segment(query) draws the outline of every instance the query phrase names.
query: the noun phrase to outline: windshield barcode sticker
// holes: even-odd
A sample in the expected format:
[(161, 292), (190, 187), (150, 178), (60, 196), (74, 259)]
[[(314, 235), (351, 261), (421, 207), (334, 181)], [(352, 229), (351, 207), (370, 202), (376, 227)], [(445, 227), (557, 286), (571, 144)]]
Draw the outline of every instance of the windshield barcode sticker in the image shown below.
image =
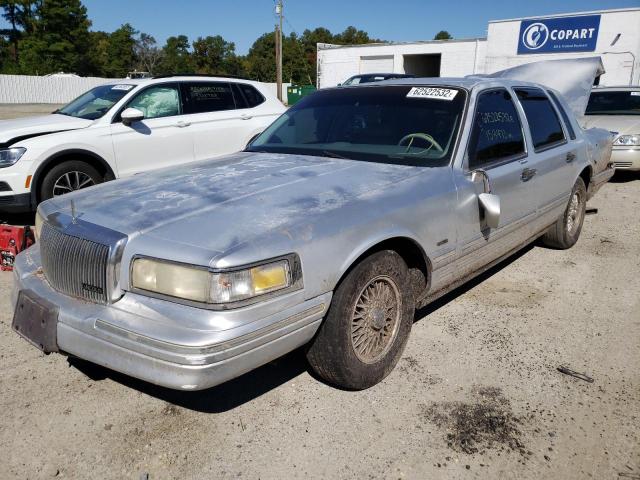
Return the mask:
[(634, 91), (630, 92), (630, 95), (633, 96), (640, 96), (640, 91)]
[(407, 98), (420, 98), (435, 99), (446, 100), (450, 101), (454, 99), (458, 92), (457, 90), (443, 88), (427, 87), (413, 87), (407, 95)]
[(113, 90), (119, 90), (128, 91), (132, 89), (133, 87), (133, 85), (126, 85), (122, 84), (124, 85), (115, 85), (110, 89)]

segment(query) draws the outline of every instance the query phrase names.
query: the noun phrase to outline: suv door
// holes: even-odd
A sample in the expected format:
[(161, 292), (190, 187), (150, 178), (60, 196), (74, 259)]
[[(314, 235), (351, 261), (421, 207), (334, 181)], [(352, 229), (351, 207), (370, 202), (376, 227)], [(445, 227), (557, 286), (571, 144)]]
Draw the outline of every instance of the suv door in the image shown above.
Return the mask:
[[(527, 172), (528, 157), (521, 120), (510, 92), (503, 87), (481, 91), (477, 96), (473, 122), (462, 171), (456, 175), (458, 195), (458, 210), (456, 215), (458, 231), (458, 272), (461, 277), (475, 271), (518, 246), (528, 235), (528, 223), (536, 216), (536, 204), (531, 198)], [(492, 193), (499, 197), (501, 213), (498, 228), (489, 228), (478, 200), (479, 194), (488, 192), (482, 175), (472, 175), (477, 170), (485, 172)]]
[(196, 160), (203, 160), (208, 159), (242, 150), (254, 134), (254, 121), (249, 113), (239, 108), (244, 106), (243, 100), (238, 98), (230, 82), (200, 81), (190, 81), (181, 83), (183, 103), (185, 107), (186, 121), (189, 123), (194, 142), (194, 156)]
[[(559, 113), (543, 90), (531, 87), (515, 87), (514, 89), (524, 112), (531, 136), (531, 143), (533, 151), (529, 155), (531, 166), (535, 171), (536, 179), (531, 183), (535, 200), (540, 214), (544, 214), (566, 204), (576, 178), (578, 174), (576, 167), (579, 147), (575, 141), (569, 141), (561, 122)], [(566, 133), (575, 140), (575, 133), (572, 129)]]
[[(156, 84), (146, 88), (133, 97), (116, 116), (111, 126), (112, 141), (119, 174), (122, 177), (145, 171), (194, 161), (193, 139), (182, 116), (182, 108), (178, 84)], [(120, 113), (127, 108), (135, 108), (145, 113), (145, 118), (141, 121), (126, 125), (121, 122)]]

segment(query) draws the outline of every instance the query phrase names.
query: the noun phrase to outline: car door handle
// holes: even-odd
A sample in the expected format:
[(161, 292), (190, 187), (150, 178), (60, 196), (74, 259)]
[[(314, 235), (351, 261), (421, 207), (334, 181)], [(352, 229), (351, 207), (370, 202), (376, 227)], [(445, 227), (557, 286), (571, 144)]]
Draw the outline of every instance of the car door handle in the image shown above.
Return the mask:
[(527, 168), (522, 171), (521, 178), (523, 182), (526, 182), (530, 180), (537, 174), (537, 170), (535, 169), (534, 169)]
[(243, 120), (249, 120), (253, 118), (253, 116), (248, 114), (241, 114), (240, 117)]
[(573, 162), (576, 158), (576, 154), (573, 152), (568, 152), (566, 156), (566, 162), (569, 163)]
[(180, 121), (178, 121), (175, 126), (179, 128), (184, 128), (190, 126), (191, 124), (190, 122)]

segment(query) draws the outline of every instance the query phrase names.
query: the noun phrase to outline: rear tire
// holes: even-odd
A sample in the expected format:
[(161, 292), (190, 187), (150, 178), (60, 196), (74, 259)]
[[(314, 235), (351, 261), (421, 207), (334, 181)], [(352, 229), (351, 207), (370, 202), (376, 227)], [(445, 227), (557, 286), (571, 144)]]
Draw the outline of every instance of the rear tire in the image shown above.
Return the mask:
[(77, 190), (89, 187), (103, 182), (105, 180), (94, 167), (82, 161), (71, 160), (57, 165), (47, 172), (42, 182), (40, 189), (40, 201), (42, 201)]
[(372, 254), (353, 268), (335, 291), (327, 316), (307, 351), (307, 358), (314, 371), (326, 381), (338, 387), (350, 390), (362, 390), (377, 384), (391, 372), (399, 360), (405, 347), (414, 319), (415, 303), (412, 293), (407, 265), (395, 251), (387, 250)]
[(542, 237), (542, 242), (545, 246), (558, 249), (567, 249), (572, 247), (577, 242), (580, 235), (584, 220), (586, 208), (587, 196), (586, 188), (583, 180), (579, 177), (574, 184), (568, 204), (562, 216), (549, 229)]

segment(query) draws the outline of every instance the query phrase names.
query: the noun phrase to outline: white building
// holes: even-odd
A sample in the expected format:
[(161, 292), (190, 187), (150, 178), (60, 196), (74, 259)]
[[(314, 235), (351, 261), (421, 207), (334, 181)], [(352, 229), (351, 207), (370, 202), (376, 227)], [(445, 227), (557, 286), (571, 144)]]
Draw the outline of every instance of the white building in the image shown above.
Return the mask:
[(422, 76), (458, 77), (478, 73), (490, 73), (529, 62), (562, 58), (601, 57), (606, 71), (599, 80), (600, 85), (640, 85), (640, 7), (504, 20), (489, 21), (487, 38), (459, 40), (374, 44), (347, 46), (318, 44), (318, 74), (317, 83), (320, 88), (334, 86), (354, 75), (366, 73), (406, 73)]

